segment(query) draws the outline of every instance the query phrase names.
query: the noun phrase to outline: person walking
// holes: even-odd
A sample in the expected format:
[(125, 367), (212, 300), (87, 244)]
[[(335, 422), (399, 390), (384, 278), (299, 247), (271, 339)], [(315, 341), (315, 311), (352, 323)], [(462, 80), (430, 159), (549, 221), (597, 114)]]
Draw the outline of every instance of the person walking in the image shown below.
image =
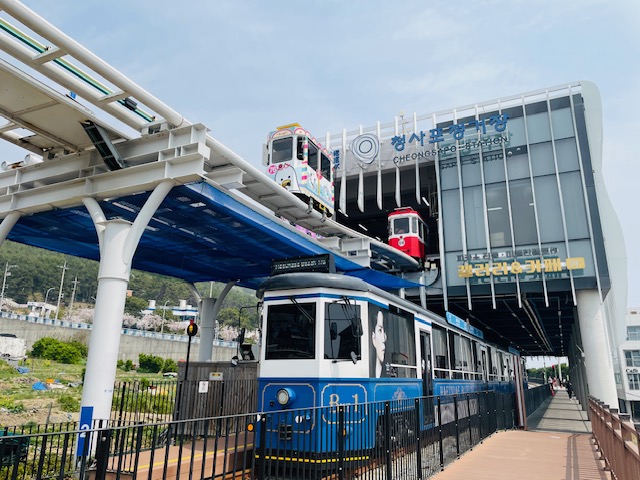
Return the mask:
[(566, 388), (569, 398), (572, 399), (573, 395), (573, 389), (572, 384), (568, 381), (567, 380), (566, 387)]

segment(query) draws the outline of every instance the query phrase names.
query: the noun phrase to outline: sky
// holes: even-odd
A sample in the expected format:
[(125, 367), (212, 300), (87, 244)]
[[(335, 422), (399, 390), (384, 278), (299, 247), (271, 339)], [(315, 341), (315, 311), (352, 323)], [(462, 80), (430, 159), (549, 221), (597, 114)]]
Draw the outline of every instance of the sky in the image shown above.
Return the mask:
[[(260, 165), (262, 144), (268, 132), (280, 125), (297, 122), (322, 139), (325, 133), (388, 122), (401, 112), (423, 114), (514, 95), (579, 80), (589, 80), (600, 88), (603, 110), (604, 140), (603, 174), (610, 197), (621, 223), (627, 247), (629, 279), (628, 306), (640, 306), (640, 249), (635, 247), (640, 234), (637, 187), (640, 171), (633, 141), (639, 125), (636, 112), (640, 112), (640, 4), (637, 0), (521, 1), (446, 2), (442, 1), (334, 0), (297, 2), (242, 0), (130, 1), (25, 0), (25, 4), (189, 120), (207, 125), (212, 136), (256, 166)], [(14, 154), (14, 147), (0, 143), (0, 161)]]

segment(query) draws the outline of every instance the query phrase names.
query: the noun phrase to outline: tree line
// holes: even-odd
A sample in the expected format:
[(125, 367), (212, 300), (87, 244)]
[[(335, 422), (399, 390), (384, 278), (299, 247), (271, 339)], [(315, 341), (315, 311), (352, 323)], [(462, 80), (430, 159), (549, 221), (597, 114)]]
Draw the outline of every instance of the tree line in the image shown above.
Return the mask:
[[(69, 308), (73, 297), (74, 311), (93, 306), (97, 292), (97, 279), (99, 263), (93, 260), (75, 257), (9, 241), (5, 241), (0, 248), (0, 275), (4, 276), (4, 300), (10, 299), (19, 304), (25, 304), (30, 301), (41, 302), (46, 301), (51, 304), (57, 304), (64, 266), (66, 265), (62, 287), (61, 310), (58, 318), (70, 318), (74, 314), (64, 310)], [(186, 300), (187, 304), (198, 305), (189, 287), (183, 280), (133, 269), (128, 287), (132, 294), (126, 299), (125, 313), (136, 318), (142, 318), (142, 312), (148, 305), (150, 300), (156, 300), (156, 312), (162, 316), (162, 307), (166, 301), (167, 309), (164, 316), (168, 323), (176, 321), (168, 307), (177, 306), (180, 300)], [(255, 329), (258, 325), (258, 316), (255, 307), (258, 303), (253, 291), (235, 286), (226, 297), (218, 317), (219, 326), (226, 325), (239, 328)], [(197, 291), (204, 299), (212, 293), (214, 298), (219, 295), (224, 287), (221, 283), (204, 282), (196, 284)]]

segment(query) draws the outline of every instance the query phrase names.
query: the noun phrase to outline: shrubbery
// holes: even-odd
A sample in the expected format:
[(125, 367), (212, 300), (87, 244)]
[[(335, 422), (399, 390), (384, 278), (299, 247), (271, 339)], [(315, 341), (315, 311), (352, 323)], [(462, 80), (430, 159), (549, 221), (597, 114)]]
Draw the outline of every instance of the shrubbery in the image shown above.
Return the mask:
[(133, 369), (134, 368), (133, 363), (131, 360), (125, 360), (127, 361), (119, 360), (117, 362), (117, 368), (118, 368), (124, 371), (129, 371)]
[(139, 357), (139, 364), (138, 371), (142, 373), (154, 373), (177, 372), (177, 363), (172, 359), (164, 359), (161, 357), (152, 355), (140, 354)]
[(49, 337), (43, 337), (34, 343), (31, 352), (31, 356), (37, 358), (41, 358), (67, 364), (75, 364), (80, 363), (82, 359), (86, 358), (88, 350), (86, 345), (74, 340), (69, 342), (62, 341)]
[(72, 395), (67, 394), (63, 394), (58, 397), (57, 402), (61, 409), (67, 412), (76, 412), (80, 410), (80, 401)]

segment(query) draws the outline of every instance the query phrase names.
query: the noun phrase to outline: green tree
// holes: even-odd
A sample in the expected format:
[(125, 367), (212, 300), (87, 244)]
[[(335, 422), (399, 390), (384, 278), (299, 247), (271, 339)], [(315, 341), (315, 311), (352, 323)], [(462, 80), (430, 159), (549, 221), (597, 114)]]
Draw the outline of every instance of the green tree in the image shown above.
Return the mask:
[(124, 312), (136, 317), (141, 318), (142, 316), (141, 311), (148, 307), (148, 301), (141, 298), (132, 296), (127, 298), (125, 303), (125, 307)]

